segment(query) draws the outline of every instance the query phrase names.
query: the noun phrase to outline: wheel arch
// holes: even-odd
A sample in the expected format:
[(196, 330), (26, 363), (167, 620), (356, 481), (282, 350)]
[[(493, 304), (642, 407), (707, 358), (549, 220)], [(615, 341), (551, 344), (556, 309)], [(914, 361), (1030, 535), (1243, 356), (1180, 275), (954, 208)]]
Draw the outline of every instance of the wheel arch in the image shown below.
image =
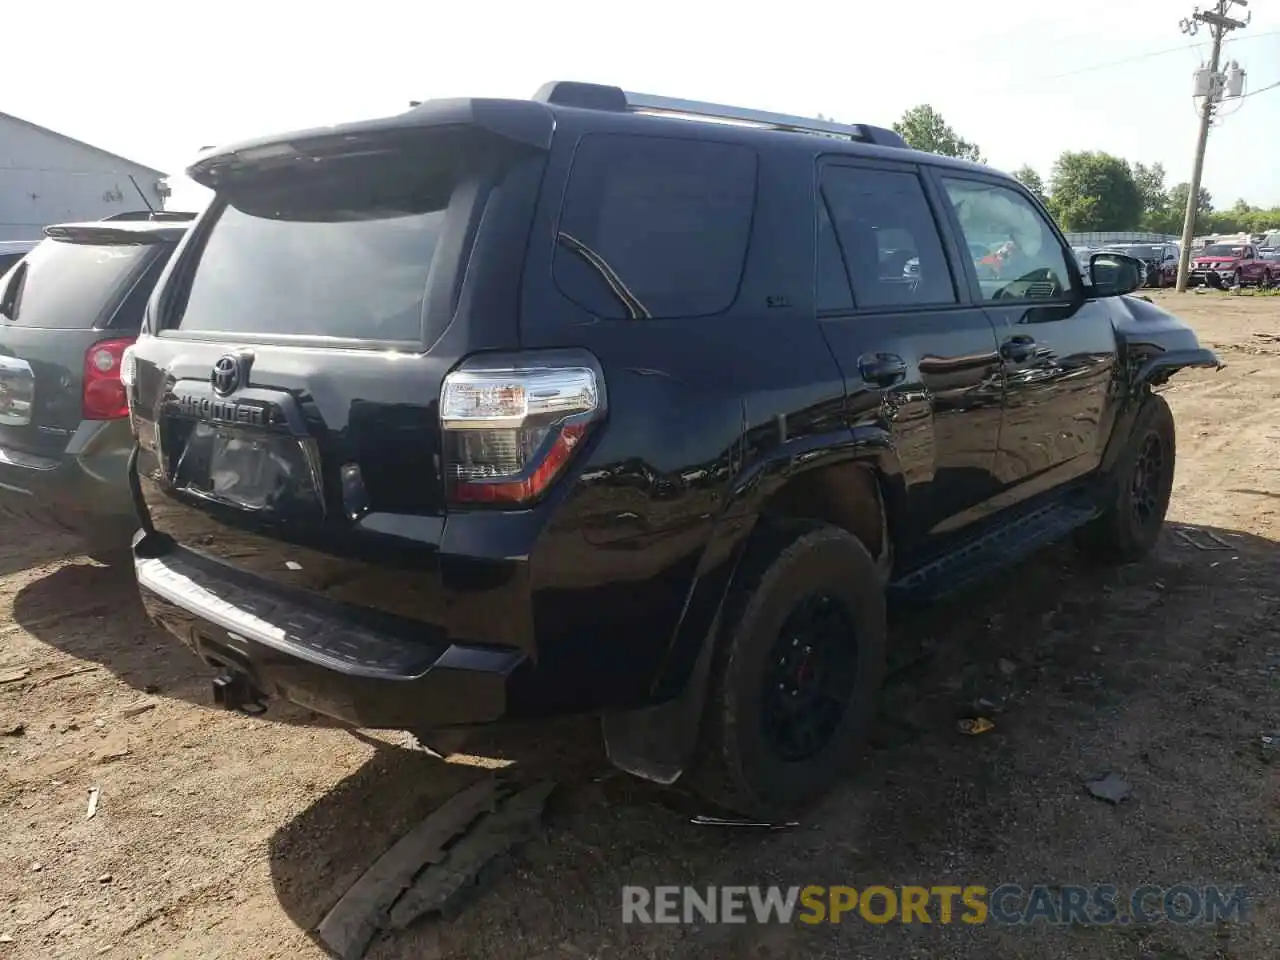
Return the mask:
[(808, 519), (839, 526), (860, 539), (886, 582), (894, 559), (893, 543), (904, 492), (899, 463), (884, 434), (860, 436), (843, 433), (837, 436), (812, 437), (746, 465), (728, 488), (727, 498), (705, 547), (681, 617), (651, 688), (652, 705), (604, 714), (603, 731), (608, 756), (615, 765), (636, 776), (668, 784), (679, 778), (696, 747), (723, 607), (737, 568), (761, 525), (788, 519)]

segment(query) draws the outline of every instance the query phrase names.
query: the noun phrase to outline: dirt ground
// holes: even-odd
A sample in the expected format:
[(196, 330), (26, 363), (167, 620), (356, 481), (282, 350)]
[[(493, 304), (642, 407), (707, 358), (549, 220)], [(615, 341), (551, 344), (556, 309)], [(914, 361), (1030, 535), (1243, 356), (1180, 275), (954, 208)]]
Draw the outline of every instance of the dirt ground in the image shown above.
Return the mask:
[[(1101, 573), (1085, 568), (1068, 547), (1054, 549), (972, 596), (927, 610), (895, 628), (903, 648), (922, 652), (892, 678), (867, 762), (795, 830), (765, 833), (693, 825), (679, 797), (609, 771), (593, 723), (574, 721), (522, 732), (505, 752), (554, 771), (562, 783), (544, 831), (478, 901), (453, 922), (421, 925), (372, 945), (371, 960), (422, 958), (790, 957), (1246, 960), (1280, 957), (1280, 401), (1280, 298), (1156, 293), (1155, 298), (1189, 320), (1229, 365), (1224, 371), (1180, 374), (1167, 390), (1179, 428), (1179, 459), (1171, 521), (1156, 555), (1140, 565)], [(398, 741), (316, 724), (300, 711), (275, 708), (263, 719), (220, 712), (211, 706), (207, 675), (192, 655), (146, 622), (127, 574), (76, 555), (74, 545), (40, 532), (8, 529), (0, 550), (0, 933), (0, 957), (321, 958), (313, 928), (354, 879), (405, 830), (462, 785), (489, 774), (493, 759), (436, 760)], [(1250, 892), (1250, 913), (1243, 924), (1139, 927), (874, 926), (858, 920), (827, 926), (624, 926), (619, 919), (622, 884), (1001, 884), (1243, 884)], [(1131, 800), (1115, 807), (1086, 795), (1084, 780), (1112, 770), (1134, 788)], [(960, 737), (955, 725), (981, 696), (997, 727), (980, 737)], [(100, 791), (96, 817), (85, 819), (90, 788)]]

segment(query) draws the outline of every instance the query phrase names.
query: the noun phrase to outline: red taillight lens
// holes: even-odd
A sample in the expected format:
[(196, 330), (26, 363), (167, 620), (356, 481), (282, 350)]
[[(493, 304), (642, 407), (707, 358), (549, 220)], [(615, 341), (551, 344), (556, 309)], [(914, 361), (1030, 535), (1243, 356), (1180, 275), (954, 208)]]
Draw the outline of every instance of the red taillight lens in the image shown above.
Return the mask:
[(604, 415), (602, 384), (594, 365), (527, 361), (509, 364), (488, 360), (465, 365), (447, 376), (441, 390), (441, 419), (446, 484), (450, 501), (460, 504), (523, 505), (538, 499), (559, 477), (593, 427)]
[(133, 342), (133, 338), (98, 341), (86, 351), (84, 362), (82, 404), (84, 420), (108, 420), (126, 417), (129, 413), (125, 386), (121, 378), (125, 351)]

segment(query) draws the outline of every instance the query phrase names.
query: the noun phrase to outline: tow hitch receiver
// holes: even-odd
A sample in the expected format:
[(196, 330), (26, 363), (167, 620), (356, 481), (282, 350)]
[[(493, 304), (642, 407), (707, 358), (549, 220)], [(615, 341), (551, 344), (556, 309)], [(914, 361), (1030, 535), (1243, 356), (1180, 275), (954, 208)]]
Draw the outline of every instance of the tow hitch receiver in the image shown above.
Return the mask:
[(212, 682), (213, 702), (228, 710), (234, 710), (253, 715), (258, 715), (266, 712), (266, 705), (263, 701), (263, 694), (254, 687), (248, 676), (238, 672), (226, 671), (214, 678)]

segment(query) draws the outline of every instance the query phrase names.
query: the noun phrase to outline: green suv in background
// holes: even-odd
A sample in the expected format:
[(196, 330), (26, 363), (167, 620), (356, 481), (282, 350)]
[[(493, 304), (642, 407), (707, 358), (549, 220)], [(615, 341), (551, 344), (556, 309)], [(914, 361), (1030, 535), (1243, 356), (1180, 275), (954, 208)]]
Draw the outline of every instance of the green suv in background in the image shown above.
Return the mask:
[(146, 301), (189, 223), (176, 219), (103, 221), (49, 226), (42, 241), (0, 277), (0, 514), (5, 522), (16, 516), (80, 535), (88, 552), (102, 554), (125, 548), (138, 525), (127, 484), (127, 463), (133, 445), (125, 393), (120, 378), (124, 351), (138, 334)]

